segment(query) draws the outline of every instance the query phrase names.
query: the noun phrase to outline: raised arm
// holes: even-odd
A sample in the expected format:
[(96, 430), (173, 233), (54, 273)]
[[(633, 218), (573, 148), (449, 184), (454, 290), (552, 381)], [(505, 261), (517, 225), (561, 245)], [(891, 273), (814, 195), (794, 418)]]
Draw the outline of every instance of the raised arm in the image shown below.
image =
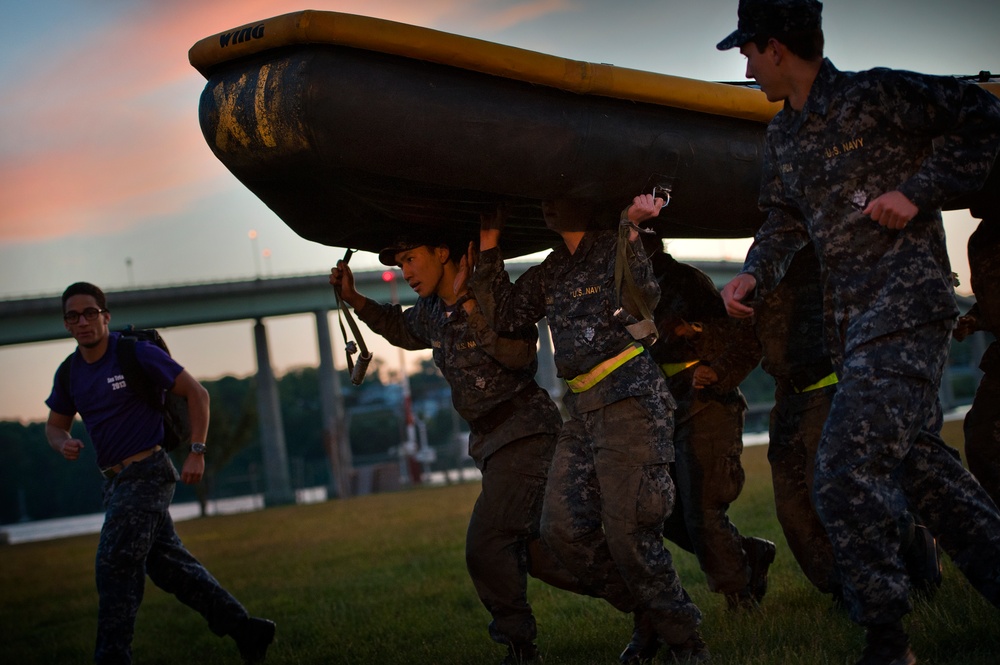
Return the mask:
[(506, 208), (502, 205), (497, 207), (496, 213), (487, 214), (483, 213), (480, 217), (480, 245), (479, 250), (482, 252), (499, 247), (499, 242), (501, 234), (506, 222), (507, 214)]
[(468, 287), (468, 280), (475, 267), (477, 253), (474, 243), (470, 243), (466, 254), (460, 261), (454, 284), (454, 291), (457, 295), (468, 318), (468, 323), (480, 348), (503, 366), (515, 370), (529, 366), (536, 359), (537, 332), (533, 325), (530, 329), (535, 335), (499, 336), (489, 322), (494, 319), (492, 298), (486, 299), (486, 305), (489, 311), (485, 312)]
[(355, 311), (359, 313), (366, 303), (366, 298), (356, 290), (353, 273), (345, 261), (341, 260), (337, 264), (331, 271), (329, 282), (342, 302), (349, 304)]
[(353, 272), (344, 261), (339, 261), (336, 267), (332, 268), (329, 282), (343, 302), (351, 306), (357, 315), (372, 331), (381, 336), (395, 346), (409, 350), (417, 350), (429, 348), (431, 343), (428, 335), (424, 334), (417, 312), (417, 307), (412, 307), (404, 311), (400, 305), (382, 304), (368, 298), (356, 290)]
[(473, 331), (478, 347), (507, 369), (517, 370), (530, 366), (536, 360), (537, 346), (537, 332), (533, 325), (525, 329), (536, 333), (532, 335), (522, 331), (522, 334), (500, 335), (491, 327), (478, 306), (468, 315), (469, 327)]
[[(651, 313), (660, 299), (660, 287), (653, 270), (652, 265), (640, 240), (638, 224), (658, 216), (663, 206), (663, 200), (650, 194), (640, 194), (633, 199), (633, 203), (622, 212), (621, 224), (630, 223), (627, 239), (630, 251), (626, 252), (628, 267), (637, 290), (637, 296), (643, 299), (645, 305)], [(631, 295), (627, 289), (623, 294), (623, 301), (628, 311), (637, 317), (641, 311), (638, 303), (630, 303)]]
[(499, 248), (499, 230), (491, 228), (481, 228), (481, 246), (476, 268), (468, 284), (469, 289), (478, 303), (489, 326), (499, 333), (504, 334), (514, 333), (527, 325), (532, 325), (545, 316), (544, 278), (539, 265), (527, 270), (516, 283), (511, 283)]

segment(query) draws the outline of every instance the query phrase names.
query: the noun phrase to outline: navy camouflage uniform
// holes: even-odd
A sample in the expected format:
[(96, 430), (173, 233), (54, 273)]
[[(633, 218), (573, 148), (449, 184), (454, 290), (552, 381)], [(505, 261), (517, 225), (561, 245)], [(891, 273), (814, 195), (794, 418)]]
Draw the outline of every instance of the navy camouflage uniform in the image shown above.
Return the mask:
[[(1000, 341), (994, 339), (982, 357), (979, 367), (984, 373), (972, 405), (964, 420), (965, 450), (969, 468), (997, 504), (1000, 505)], [(1000, 219), (992, 216), (984, 219), (968, 241), (968, 254), (972, 288), (977, 301), (969, 313), (977, 319), (979, 329), (989, 332), (996, 338), (1000, 335)]]
[(145, 575), (161, 589), (176, 596), (180, 601), (199, 612), (207, 620), (210, 630), (219, 636), (232, 635), (249, 616), (245, 609), (184, 546), (178, 536), (168, 510), (179, 476), (169, 457), (162, 450), (148, 458), (127, 467), (113, 479), (107, 481), (104, 488), (105, 520), (101, 531), (96, 560), (96, 576), (99, 595), (98, 636), (95, 658), (96, 663), (129, 663), (136, 615), (143, 597)]
[[(730, 504), (738, 498), (745, 484), (745, 474), (741, 461), (743, 442), (742, 438), (747, 402), (738, 386), (760, 361), (760, 346), (749, 321), (736, 321), (728, 317), (721, 297), (710, 277), (691, 265), (680, 263), (664, 251), (654, 251), (650, 257), (662, 294), (653, 316), (660, 336), (649, 352), (666, 376), (669, 390), (678, 404), (675, 415), (673, 478), (677, 489), (677, 504), (666, 525), (664, 536), (696, 554), (711, 591), (725, 595), (731, 608), (759, 603), (758, 592), (750, 589), (752, 576), (762, 563), (765, 577), (767, 564), (756, 560), (767, 555), (773, 560), (773, 543), (743, 536), (727, 515)], [(709, 367), (719, 376), (715, 384), (697, 389), (692, 385), (696, 367)], [(691, 336), (677, 336), (675, 326), (691, 325)]]
[(374, 331), (394, 345), (411, 350), (431, 348), (434, 362), (450, 385), (454, 407), (470, 426), (469, 452), (482, 474), (482, 489), (471, 515), (466, 542), (466, 563), (478, 595), (493, 618), (489, 632), (495, 641), (516, 647), (529, 644), (536, 638), (536, 622), (527, 599), (527, 573), (557, 587), (584, 593), (575, 579), (569, 576), (539, 539), (539, 522), (547, 476), (562, 418), (553, 400), (535, 381), (537, 328), (529, 324), (500, 337), (490, 328), (478, 305), (470, 316), (461, 306), (448, 307), (438, 296), (429, 296), (404, 311), (399, 305), (381, 304), (369, 299), (356, 315)]
[[(547, 486), (542, 521), (542, 534), (563, 564), (578, 578), (589, 582), (599, 595), (620, 610), (644, 617), (667, 645), (680, 644), (693, 636), (702, 617), (682, 587), (662, 538), (663, 522), (674, 506), (674, 488), (667, 468), (674, 456), (672, 444), (674, 402), (655, 363), (614, 315), (618, 302), (614, 276), (617, 241), (616, 231), (587, 231), (573, 254), (561, 243), (540, 264), (529, 269), (513, 285), (504, 269), (499, 247), (482, 252), (469, 285), (481, 302), (494, 301), (483, 307), (495, 313), (497, 329), (512, 330), (546, 317), (552, 336), (558, 376), (570, 382), (612, 358), (627, 359), (586, 390), (565, 392), (564, 404), (570, 416), (559, 437)], [(629, 266), (639, 293), (652, 310), (660, 291), (640, 241), (634, 241)], [(626, 296), (623, 301), (626, 311), (637, 316), (637, 306)]]
[[(784, 278), (773, 291), (759, 295), (755, 308), (754, 325), (763, 350), (762, 367), (775, 379), (775, 403), (770, 415), (768, 459), (771, 467), (777, 516), (791, 551), (808, 579), (821, 592), (831, 594), (838, 606), (844, 601), (841, 585), (834, 566), (832, 545), (816, 512), (813, 497), (816, 452), (836, 389), (837, 380), (826, 334), (819, 262), (811, 243), (797, 252)], [(936, 543), (912, 514), (902, 521), (903, 554), (912, 588), (931, 595), (940, 584), (941, 576)]]
[(818, 446), (836, 389), (833, 362), (827, 350), (822, 290), (819, 262), (811, 243), (797, 252), (781, 282), (770, 292), (761, 294), (754, 307), (754, 325), (762, 350), (761, 366), (775, 380), (775, 402), (770, 414), (768, 460), (771, 467), (777, 517), (792, 553), (808, 580), (820, 591), (840, 597), (839, 582), (835, 576), (832, 546), (813, 504), (814, 466)]
[[(934, 432), (939, 411), (938, 390), (957, 311), (940, 213), (941, 203), (982, 186), (1000, 146), (1000, 101), (977, 87), (948, 78), (881, 69), (858, 73), (841, 72), (825, 59), (800, 113), (787, 105), (768, 126), (760, 204), (769, 213), (743, 266), (765, 292), (777, 285), (796, 251), (812, 240), (819, 257), (840, 355), (839, 382), (817, 452), (815, 476), (816, 508), (830, 537), (852, 619), (866, 625), (891, 624), (910, 611), (907, 576), (900, 557), (901, 521), (909, 501), (973, 585), (993, 603), (1000, 606), (1000, 516), (987, 494)], [(883, 227), (861, 212), (872, 198), (898, 189), (919, 208), (919, 212), (902, 231)]]

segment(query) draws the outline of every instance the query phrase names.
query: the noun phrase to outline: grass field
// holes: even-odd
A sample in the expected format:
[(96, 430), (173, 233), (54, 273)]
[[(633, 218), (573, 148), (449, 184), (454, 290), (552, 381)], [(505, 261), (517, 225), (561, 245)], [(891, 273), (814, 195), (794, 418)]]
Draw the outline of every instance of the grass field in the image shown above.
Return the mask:
[[(279, 633), (266, 662), (274, 664), (497, 664), (505, 651), (486, 637), (487, 613), (479, 603), (464, 567), (464, 533), (478, 485), (463, 484), (201, 519), (180, 523), (177, 528), (188, 547), (254, 614), (275, 619)], [(723, 598), (708, 591), (693, 556), (675, 552), (678, 571), (705, 616), (702, 632), (718, 665), (851, 664), (863, 646), (863, 633), (809, 586), (790, 555), (775, 519), (765, 446), (746, 449), (747, 488), (730, 513), (744, 534), (764, 536), (779, 544), (767, 597), (759, 613), (737, 615), (726, 612)], [(64, 665), (90, 662), (96, 625), (96, 593), (92, 574), (97, 535), (0, 547), (0, 662), (6, 665), (42, 663)], [(933, 601), (919, 604), (906, 621), (921, 665), (995, 665), (1000, 657), (1000, 613), (982, 599), (947, 561), (944, 585)], [(529, 593), (539, 624), (539, 645), (546, 665), (613, 664), (631, 634), (631, 620), (600, 601), (568, 594), (532, 580)], [(137, 665), (222, 664), (240, 663), (233, 641), (211, 635), (201, 617), (149, 583), (139, 616), (134, 651)]]

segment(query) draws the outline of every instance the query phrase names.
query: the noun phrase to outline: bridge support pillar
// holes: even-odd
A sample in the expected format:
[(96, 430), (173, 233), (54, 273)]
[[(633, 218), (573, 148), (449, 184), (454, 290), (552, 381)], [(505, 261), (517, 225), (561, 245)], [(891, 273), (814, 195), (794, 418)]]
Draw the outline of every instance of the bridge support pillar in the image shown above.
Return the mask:
[(262, 454), (265, 476), (265, 486), (264, 499), (265, 506), (280, 505), (295, 502), (295, 495), (290, 484), (286, 445), (277, 386), (270, 362), (266, 330), (261, 319), (257, 319), (254, 328), (255, 347), (257, 363), (257, 401)]
[(348, 498), (351, 493), (351, 479), (353, 467), (349, 433), (345, 422), (343, 398), (339, 377), (334, 362), (328, 310), (315, 311), (319, 352), (319, 368), (318, 372), (323, 442), (330, 464), (331, 474), (327, 497)]

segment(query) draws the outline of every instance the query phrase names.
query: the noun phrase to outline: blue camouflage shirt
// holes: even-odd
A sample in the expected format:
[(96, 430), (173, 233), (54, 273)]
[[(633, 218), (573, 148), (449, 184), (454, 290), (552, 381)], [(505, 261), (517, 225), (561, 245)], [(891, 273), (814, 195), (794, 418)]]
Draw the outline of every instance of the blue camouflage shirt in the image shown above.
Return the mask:
[[(953, 79), (880, 68), (856, 73), (838, 71), (828, 59), (824, 61), (800, 113), (787, 104), (767, 128), (760, 206), (769, 213), (747, 256), (743, 271), (755, 276), (761, 289), (769, 292), (782, 277), (795, 252), (812, 240), (818, 253), (836, 334), (847, 352), (859, 344), (885, 334), (957, 315), (940, 209), (944, 202), (982, 187), (1000, 148), (1000, 100), (976, 86)], [(876, 196), (895, 190), (903, 192), (920, 210), (903, 230), (886, 229), (861, 212)]]
[(772, 377), (790, 387), (795, 380), (800, 388), (812, 384), (833, 371), (833, 361), (828, 350), (822, 287), (818, 260), (812, 246), (808, 245), (797, 252), (780, 284), (771, 292), (758, 292), (759, 301), (754, 310), (753, 325), (762, 347), (761, 367)]
[[(491, 329), (478, 306), (470, 315), (461, 307), (449, 308), (437, 295), (419, 299), (415, 305), (404, 310), (399, 305), (381, 304), (369, 299), (361, 310), (356, 311), (358, 318), (393, 345), (410, 350), (430, 348), (436, 365), (451, 386), (454, 409), (472, 426), (469, 445), (470, 455), (479, 463), (507, 443), (534, 434), (559, 432), (562, 421), (558, 408), (546, 392), (538, 388), (534, 380), (537, 367), (537, 329), (532, 325), (522, 326), (503, 337)], [(482, 433), (473, 425), (482, 419), (491, 419), (490, 432)], [(497, 411), (509, 403), (512, 407), (505, 412)]]
[[(504, 268), (499, 247), (482, 252), (469, 286), (485, 310), (494, 313), (497, 331), (512, 330), (546, 316), (553, 341), (555, 363), (559, 377), (568, 380), (587, 372), (603, 361), (616, 355), (635, 340), (614, 313), (619, 304), (614, 277), (618, 232), (608, 230), (587, 232), (573, 254), (561, 243), (537, 266), (530, 268), (512, 285)], [(659, 369), (647, 352), (643, 351), (588, 390), (580, 393), (565, 392), (564, 404), (576, 413), (591, 411), (631, 396), (664, 393), (671, 409), (676, 407)], [(629, 266), (639, 293), (650, 310), (654, 309), (661, 292), (641, 242), (630, 242), (633, 252)], [(623, 308), (638, 319), (639, 313), (635, 305), (623, 297)]]

